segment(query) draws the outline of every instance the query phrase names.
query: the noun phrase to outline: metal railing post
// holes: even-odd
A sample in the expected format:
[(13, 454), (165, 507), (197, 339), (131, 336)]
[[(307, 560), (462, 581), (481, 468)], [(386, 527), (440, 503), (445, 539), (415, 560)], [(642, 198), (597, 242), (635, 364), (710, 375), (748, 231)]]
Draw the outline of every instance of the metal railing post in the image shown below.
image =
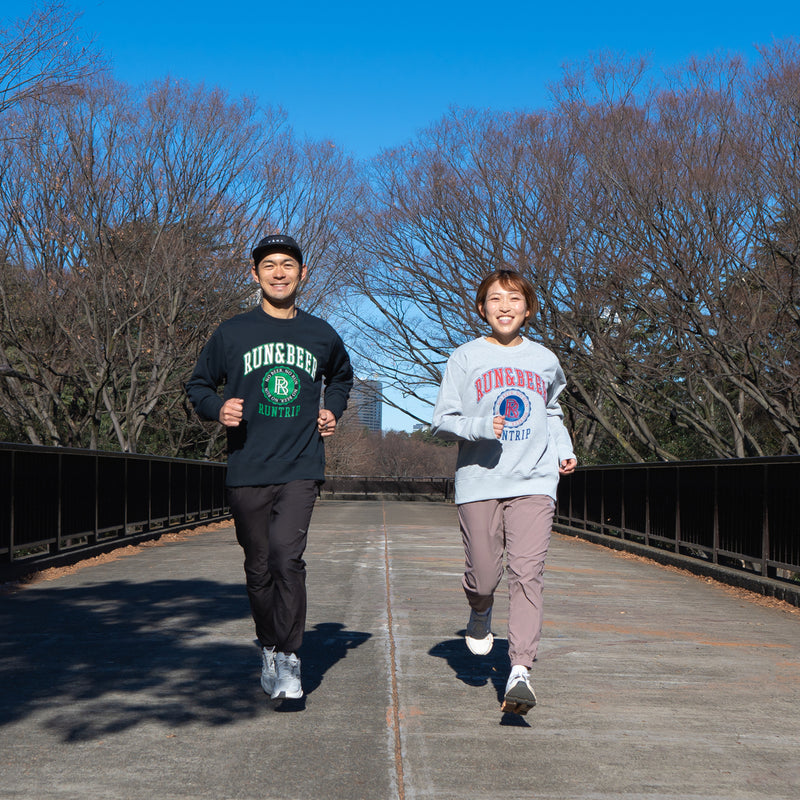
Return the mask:
[(769, 506), (768, 502), (769, 482), (769, 464), (764, 464), (762, 468), (762, 487), (761, 498), (762, 540), (761, 573), (762, 577), (769, 577), (770, 546), (769, 523)]
[(680, 481), (680, 469), (675, 469), (675, 490), (676, 496), (675, 519), (675, 525), (674, 534), (675, 538), (674, 551), (679, 554), (680, 550), (681, 528), (681, 504)]
[(715, 564), (719, 563), (719, 545), (720, 541), (719, 518), (719, 467), (715, 465), (713, 469), (714, 480), (713, 491), (713, 522), (712, 545), (713, 550), (712, 559)]

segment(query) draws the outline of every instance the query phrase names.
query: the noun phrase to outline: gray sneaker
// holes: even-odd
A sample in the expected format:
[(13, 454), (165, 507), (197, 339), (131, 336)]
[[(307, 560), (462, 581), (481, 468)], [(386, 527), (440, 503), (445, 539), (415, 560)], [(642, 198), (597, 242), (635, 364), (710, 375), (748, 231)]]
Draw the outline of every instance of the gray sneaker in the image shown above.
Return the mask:
[(491, 651), (493, 644), (493, 635), (491, 632), (491, 620), (492, 610), (491, 607), (484, 613), (478, 613), (472, 608), (466, 630), (466, 643), (469, 649), (473, 654), (480, 655), (486, 655)]
[(271, 695), (271, 699), (297, 699), (302, 698), (303, 692), (300, 677), (300, 661), (296, 654), (279, 652), (276, 656), (276, 662), (277, 678)]
[(277, 677), (276, 664), (276, 655), (274, 647), (270, 648), (262, 647), (262, 660), (261, 685), (264, 692), (269, 695), (273, 693)]
[(506, 686), (504, 699), (502, 705), (502, 712), (524, 715), (537, 704), (536, 697), (531, 684), (528, 669), (523, 666), (519, 665), (513, 667)]

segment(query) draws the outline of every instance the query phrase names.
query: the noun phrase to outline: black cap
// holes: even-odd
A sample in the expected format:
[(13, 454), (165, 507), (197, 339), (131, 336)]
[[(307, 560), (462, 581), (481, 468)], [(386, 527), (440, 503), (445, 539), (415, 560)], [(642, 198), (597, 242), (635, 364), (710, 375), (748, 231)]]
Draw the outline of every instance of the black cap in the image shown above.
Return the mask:
[(252, 252), (252, 258), (256, 267), (266, 254), (273, 252), (283, 252), (288, 254), (295, 258), (302, 267), (303, 261), (303, 257), (301, 249), (295, 240), (289, 236), (279, 234), (275, 234), (266, 237), (260, 240)]

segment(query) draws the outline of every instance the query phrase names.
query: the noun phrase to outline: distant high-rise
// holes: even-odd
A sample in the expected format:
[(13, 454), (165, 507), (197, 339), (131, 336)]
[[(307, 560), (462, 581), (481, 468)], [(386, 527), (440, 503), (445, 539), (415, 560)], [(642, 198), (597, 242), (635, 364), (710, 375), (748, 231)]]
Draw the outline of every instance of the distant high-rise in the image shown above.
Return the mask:
[(375, 380), (366, 380), (356, 379), (350, 396), (349, 405), (358, 422), (370, 431), (378, 432), (382, 431), (382, 382)]

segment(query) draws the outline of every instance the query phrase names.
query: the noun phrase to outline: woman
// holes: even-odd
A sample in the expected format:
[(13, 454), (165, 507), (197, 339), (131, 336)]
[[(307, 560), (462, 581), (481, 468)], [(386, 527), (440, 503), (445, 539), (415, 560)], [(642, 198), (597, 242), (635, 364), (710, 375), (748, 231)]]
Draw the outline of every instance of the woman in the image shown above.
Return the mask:
[(491, 329), (491, 334), (460, 346), (450, 356), (434, 410), (432, 429), (435, 434), (460, 440), (455, 480), (455, 497), (465, 552), (465, 571), (462, 583), (471, 609), (465, 639), (472, 653), (486, 656), (492, 649), (491, 615), (494, 593), (502, 577), (504, 550), (506, 554), (509, 590), (508, 644), (511, 668), (501, 710), (523, 715), (537, 703), (529, 675), (541, 637), (543, 573), (550, 537), (559, 476), (573, 473), (577, 463), (557, 399), (566, 382), (557, 357), (543, 346), (521, 336), (521, 330), (539, 307), (531, 283), (516, 271), (498, 270), (485, 277), (478, 289), (474, 307)]

